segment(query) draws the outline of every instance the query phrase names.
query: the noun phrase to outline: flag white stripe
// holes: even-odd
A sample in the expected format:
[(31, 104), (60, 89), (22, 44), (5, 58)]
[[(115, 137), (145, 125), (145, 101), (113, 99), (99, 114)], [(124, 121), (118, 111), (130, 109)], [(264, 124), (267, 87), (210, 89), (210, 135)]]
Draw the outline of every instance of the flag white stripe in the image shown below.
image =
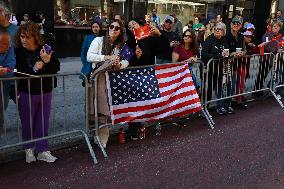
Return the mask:
[[(183, 84), (188, 83), (191, 81), (192, 81), (192, 80), (188, 78), (184, 78), (181, 82), (177, 83), (174, 83), (166, 87), (159, 87), (159, 90), (161, 93), (164, 92), (174, 89), (178, 88), (179, 86)], [(193, 84), (190, 86), (194, 86)]]
[(113, 105), (113, 110), (124, 109), (124, 108), (133, 107), (149, 105), (160, 103), (160, 102), (167, 101), (170, 97), (183, 93), (183, 92), (195, 90), (195, 88), (194, 86), (190, 86), (188, 87), (182, 88), (176, 91), (176, 92), (166, 96), (154, 99), (142, 101), (134, 102), (124, 103), (126, 104)]
[(177, 109), (175, 109), (171, 111), (155, 116), (151, 117), (151, 118), (135, 119), (135, 122), (140, 122), (149, 121), (153, 119), (160, 119), (171, 116), (172, 115), (182, 112), (193, 109), (200, 107), (201, 107), (201, 103), (199, 102), (193, 104)]
[(159, 74), (163, 74), (173, 72), (175, 72), (185, 68), (187, 66), (185, 65), (182, 65), (174, 67), (170, 68), (168, 68), (156, 70), (155, 69), (156, 75)]
[[(161, 107), (160, 107), (153, 109), (146, 110), (140, 111), (136, 111), (124, 113), (119, 114), (115, 115), (114, 116), (115, 119), (132, 116), (134, 115), (138, 117), (139, 116), (145, 115), (145, 113), (148, 114), (159, 112), (169, 108), (170, 107), (192, 100), (197, 99), (199, 99), (199, 96), (196, 94), (188, 96), (187, 96), (176, 100), (169, 103)], [(115, 110), (115, 107), (114, 108)]]
[[(165, 78), (159, 78), (161, 79), (156, 78), (158, 79), (159, 83), (163, 83), (170, 82), (176, 79), (184, 77), (186, 74), (191, 73), (189, 72), (183, 72), (174, 76)], [(190, 77), (185, 77), (189, 79), (189, 81), (192, 81), (192, 78)]]

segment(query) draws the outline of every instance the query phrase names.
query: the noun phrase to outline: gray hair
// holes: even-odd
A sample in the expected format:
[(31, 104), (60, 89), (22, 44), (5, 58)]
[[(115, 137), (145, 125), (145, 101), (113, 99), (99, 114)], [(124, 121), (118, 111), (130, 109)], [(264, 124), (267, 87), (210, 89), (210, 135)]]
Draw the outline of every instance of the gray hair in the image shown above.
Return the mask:
[(1, 6), (4, 10), (5, 17), (8, 19), (10, 19), (11, 12), (9, 7), (8, 6), (4, 1), (0, 0), (0, 8)]
[(214, 29), (219, 28), (223, 29), (224, 33), (225, 36), (226, 34), (226, 25), (224, 23), (220, 22), (218, 22), (218, 24), (217, 22), (214, 28)]

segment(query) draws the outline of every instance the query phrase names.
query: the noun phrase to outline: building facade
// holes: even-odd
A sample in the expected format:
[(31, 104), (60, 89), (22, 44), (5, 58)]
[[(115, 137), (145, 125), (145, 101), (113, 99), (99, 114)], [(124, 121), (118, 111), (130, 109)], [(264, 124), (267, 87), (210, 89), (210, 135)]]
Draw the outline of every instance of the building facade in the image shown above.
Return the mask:
[(54, 20), (54, 32), (56, 36), (56, 46), (58, 49), (58, 53), (61, 57), (70, 56), (79, 56), (82, 42), (85, 35), (91, 33), (89, 23), (96, 17), (100, 17), (104, 22), (105, 29), (109, 21), (117, 14), (122, 15), (126, 21), (135, 17), (143, 19), (146, 13), (150, 14), (155, 7), (162, 21), (165, 16), (169, 14), (175, 13), (182, 24), (186, 24), (189, 20), (193, 20), (195, 16), (199, 16), (205, 14), (208, 19), (214, 18), (217, 14), (222, 14), (228, 22), (236, 14), (243, 16), (248, 21), (253, 22), (258, 30), (257, 37), (261, 36), (264, 31), (264, 24), (269, 15), (279, 7), (284, 7), (284, 0), (199, 0), (5, 0), (10, 4), (13, 11), (16, 15), (19, 22), (22, 18), (23, 14), (28, 13), (33, 21), (38, 21), (38, 13), (43, 11), (48, 18)]

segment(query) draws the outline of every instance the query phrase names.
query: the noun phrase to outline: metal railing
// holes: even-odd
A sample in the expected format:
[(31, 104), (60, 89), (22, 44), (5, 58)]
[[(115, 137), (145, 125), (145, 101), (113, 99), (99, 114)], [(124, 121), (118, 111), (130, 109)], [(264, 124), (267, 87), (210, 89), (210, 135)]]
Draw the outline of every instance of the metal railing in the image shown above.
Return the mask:
[[(84, 103), (89, 89), (80, 87), (78, 80), (80, 74), (57, 74), (53, 75), (48, 75), (32, 77), (20, 77), (2, 78), (0, 79), (1, 93), (1, 110), (3, 121), (1, 125), (0, 150), (22, 145), (24, 146), (36, 144), (35, 146), (41, 141), (45, 141), (48, 139), (56, 138), (69, 135), (71, 136), (80, 135), (84, 137), (93, 161), (96, 165), (97, 160), (89, 139), (88, 115), (84, 113), (89, 111), (88, 110)], [(11, 103), (7, 106), (7, 90), (9, 85), (13, 85), (12, 90), (16, 95), (15, 104)], [(18, 89), (21, 81), (28, 85), (28, 91)], [(51, 83), (51, 91), (45, 91), (46, 86), (42, 86), (45, 85), (48, 78)], [(40, 90), (35, 91), (33, 87), (36, 81), (40, 86)], [(36, 105), (35, 103), (34, 98), (39, 99)], [(39, 117), (40, 121), (34, 119)], [(36, 116), (35, 114), (41, 114)]]

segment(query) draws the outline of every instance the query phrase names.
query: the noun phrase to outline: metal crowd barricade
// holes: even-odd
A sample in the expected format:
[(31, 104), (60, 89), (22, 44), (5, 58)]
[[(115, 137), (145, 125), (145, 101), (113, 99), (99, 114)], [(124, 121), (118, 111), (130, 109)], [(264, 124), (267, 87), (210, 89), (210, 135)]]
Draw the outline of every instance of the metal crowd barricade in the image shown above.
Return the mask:
[(204, 70), (204, 85), (205, 89), (203, 92), (204, 108), (206, 113), (212, 120), (214, 125), (214, 122), (208, 110), (210, 104), (214, 102), (220, 107), (227, 106), (231, 106), (231, 100), (234, 98), (237, 102), (241, 102), (244, 100), (244, 96), (250, 94), (263, 91), (267, 91), (271, 92), (277, 101), (279, 101), (276, 96), (272, 89), (272, 81), (274, 70), (274, 65), (275, 57), (273, 53), (269, 53), (262, 55), (256, 55), (246, 56), (238, 58), (231, 58), (211, 59)]
[[(98, 98), (98, 78), (99, 78), (101, 74), (105, 74), (105, 70), (101, 70), (97, 72), (92, 74), (89, 83), (89, 87), (94, 89), (94, 96), (88, 98), (93, 98), (93, 104), (89, 104), (89, 105), (94, 106), (94, 131), (94, 138), (102, 152), (104, 157), (108, 157), (108, 156), (100, 140), (99, 133), (99, 129), (103, 127), (107, 127), (111, 125), (111, 123), (103, 124), (99, 124), (98, 105), (97, 107), (99, 99)], [(203, 64), (200, 60), (192, 66), (191, 74), (193, 72), (197, 79), (197, 81), (201, 83), (202, 79), (202, 71), (199, 71), (202, 69), (203, 65)], [(209, 123), (210, 128), (214, 128), (212, 124), (211, 123), (210, 118), (206, 113), (203, 108), (202, 108), (201, 112)], [(139, 66), (139, 68), (147, 67), (149, 66)], [(124, 68), (126, 69), (130, 69), (134, 67), (127, 67), (129, 68)], [(168, 63), (171, 64), (173, 63)]]
[[(3, 119), (4, 123), (2, 127), (0, 125), (0, 151), (10, 148), (36, 142), (41, 140), (57, 138), (65, 136), (74, 137), (79, 135), (84, 137), (91, 156), (94, 163), (96, 164), (97, 160), (89, 139), (89, 131), (88, 118), (88, 108), (85, 104), (85, 99), (87, 98), (88, 88), (84, 88), (81, 86), (75, 86), (79, 84), (78, 79), (80, 75), (84, 77), (82, 74), (57, 74), (51, 75), (25, 77), (0, 78), (1, 94), (1, 106)], [(33, 136), (34, 128), (37, 126), (32, 124), (36, 120), (32, 120), (31, 111), (31, 80), (40, 80), (40, 91), (41, 105), (44, 101), (43, 84), (43, 78), (52, 78), (52, 83), (53, 89), (51, 93), (51, 103), (50, 122), (48, 131), (48, 135), (44, 134), (44, 119), (42, 119), (42, 127), (40, 131), (42, 134), (40, 138), (34, 138)], [(24, 141), (22, 138), (22, 128), (19, 113), (18, 82), (21, 80), (26, 80), (28, 84), (28, 89), (29, 107), (26, 107), (26, 111), (29, 111), (30, 119), (30, 139)], [(8, 107), (8, 109), (5, 103), (7, 92), (4, 87), (6, 82), (11, 82), (14, 86), (14, 91), (17, 95), (14, 104), (11, 100)], [(44, 108), (42, 104), (39, 112), (43, 118), (44, 116)], [(55, 80), (57, 80), (57, 87), (54, 89)]]
[(276, 99), (282, 108), (284, 108), (283, 102), (281, 100), (281, 95), (283, 95), (284, 91), (284, 56), (284, 52), (279, 52), (281, 53), (277, 53), (275, 57), (275, 63), (273, 69), (273, 76), (272, 80), (273, 84), (273, 94)]

